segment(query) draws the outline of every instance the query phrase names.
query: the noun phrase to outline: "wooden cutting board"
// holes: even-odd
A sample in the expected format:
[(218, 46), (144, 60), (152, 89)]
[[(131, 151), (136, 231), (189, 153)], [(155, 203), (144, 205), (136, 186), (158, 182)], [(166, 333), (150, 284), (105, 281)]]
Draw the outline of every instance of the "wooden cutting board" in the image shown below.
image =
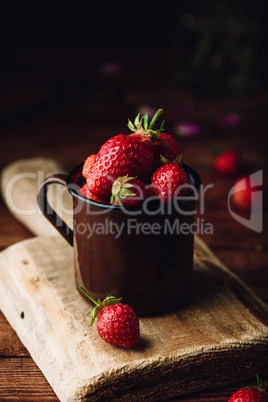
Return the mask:
[[(37, 235), (57, 235), (58, 232), (43, 215), (37, 203), (37, 192), (39, 187), (45, 178), (51, 174), (62, 173), (67, 173), (65, 168), (54, 159), (46, 157), (37, 157), (18, 160), (11, 163), (4, 168), (1, 173), (1, 194), (11, 214), (24, 225), (33, 233)], [(59, 185), (49, 186), (47, 195), (49, 202), (63, 220), (71, 226), (72, 224), (72, 199), (67, 189)]]
[(194, 272), (192, 290), (188, 302), (183, 308), (161, 315), (140, 318), (141, 336), (139, 343), (135, 348), (127, 350), (111, 346), (100, 339), (96, 330), (96, 326), (90, 327), (90, 319), (86, 314), (91, 308), (75, 287), (73, 268), (73, 250), (59, 234), (54, 236), (39, 236), (16, 244), (0, 253), (0, 308), (39, 367), (61, 401), (109, 400), (113, 401), (138, 400), (160, 400), (211, 387), (228, 384), (251, 378), (257, 374), (268, 373), (268, 307), (248, 288), (220, 262), (207, 246), (197, 236), (195, 240)]
[(13, 327), (61, 401), (98, 400), (139, 400), (143, 398), (147, 400), (162, 399), (209, 387), (240, 381), (268, 371), (268, 309), (261, 301), (221, 264), (200, 239), (196, 238), (194, 279), (190, 300), (185, 307), (167, 314), (140, 319), (141, 331), (141, 340), (135, 349), (127, 350), (111, 346), (99, 338), (95, 326), (89, 327), (90, 319), (86, 314), (91, 307), (75, 288), (73, 272), (73, 249), (59, 236), (53, 237), (38, 237), (15, 244), (1, 253), (0, 260), (0, 307), (9, 322)]

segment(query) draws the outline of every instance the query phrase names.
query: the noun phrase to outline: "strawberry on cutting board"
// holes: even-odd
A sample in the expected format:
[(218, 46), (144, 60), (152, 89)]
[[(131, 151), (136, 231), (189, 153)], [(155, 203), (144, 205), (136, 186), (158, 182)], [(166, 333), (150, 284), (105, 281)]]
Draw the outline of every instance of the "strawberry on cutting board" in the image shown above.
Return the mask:
[(233, 394), (231, 398), (227, 401), (230, 402), (267, 402), (267, 399), (263, 393), (263, 392), (260, 391), (256, 389), (246, 388), (247, 389), (243, 389), (239, 390)]
[(229, 402), (266, 402), (268, 401), (266, 395), (266, 388), (267, 384), (266, 383), (264, 388), (263, 386), (262, 381), (257, 375), (257, 386), (251, 386), (243, 388), (237, 391), (232, 395), (228, 401)]
[(139, 324), (139, 320), (133, 308), (126, 304), (120, 303), (121, 299), (113, 296), (107, 296), (103, 302), (94, 300), (81, 286), (80, 288), (84, 294), (95, 304), (95, 308), (87, 314), (92, 314), (91, 326), (93, 324), (95, 319), (97, 316), (97, 330), (101, 338), (109, 344), (116, 345), (125, 348), (129, 348), (135, 346), (139, 339), (140, 333)]

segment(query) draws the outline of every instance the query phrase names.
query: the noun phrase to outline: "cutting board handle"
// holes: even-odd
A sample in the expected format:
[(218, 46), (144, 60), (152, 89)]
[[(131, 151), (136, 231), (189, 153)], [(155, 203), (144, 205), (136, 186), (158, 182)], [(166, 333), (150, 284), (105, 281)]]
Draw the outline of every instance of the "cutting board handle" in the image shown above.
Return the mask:
[(67, 241), (73, 247), (73, 232), (59, 216), (51, 207), (48, 202), (47, 197), (47, 189), (50, 184), (60, 184), (66, 187), (67, 185), (67, 174), (54, 174), (47, 177), (40, 186), (38, 191), (38, 195), (37, 197), (39, 206), (44, 215), (50, 222), (59, 232)]

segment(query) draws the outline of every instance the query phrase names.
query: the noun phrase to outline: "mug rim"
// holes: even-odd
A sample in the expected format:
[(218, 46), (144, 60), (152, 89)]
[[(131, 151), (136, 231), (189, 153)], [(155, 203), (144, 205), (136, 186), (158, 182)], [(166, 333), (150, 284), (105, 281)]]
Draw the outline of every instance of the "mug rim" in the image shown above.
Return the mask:
[[(79, 191), (74, 187), (74, 183), (76, 187), (78, 185), (72, 180), (74, 175), (81, 173), (81, 177), (83, 177), (82, 174), (83, 162), (73, 168), (68, 175), (66, 181), (68, 190), (72, 196), (81, 201), (95, 207), (105, 209), (117, 210), (121, 210), (124, 208), (118, 205), (104, 204), (90, 199), (77, 192)], [(193, 168), (186, 164), (182, 162), (182, 166), (185, 171), (189, 179), (193, 179), (191, 184), (195, 187), (195, 192), (192, 194), (183, 198), (184, 199), (179, 201), (180, 203), (184, 203), (190, 200), (193, 200), (198, 193), (201, 185), (201, 180), (199, 175)], [(135, 209), (134, 207), (130, 209)]]

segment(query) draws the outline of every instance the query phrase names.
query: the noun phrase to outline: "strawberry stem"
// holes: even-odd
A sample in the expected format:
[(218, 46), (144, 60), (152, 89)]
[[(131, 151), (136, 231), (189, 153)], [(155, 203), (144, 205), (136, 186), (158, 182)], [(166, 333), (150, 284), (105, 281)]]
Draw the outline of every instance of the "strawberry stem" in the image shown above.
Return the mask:
[(256, 377), (257, 379), (257, 385), (252, 385), (241, 388), (244, 389), (256, 389), (265, 393), (267, 390), (267, 383), (264, 384), (264, 387), (263, 384), (262, 380), (259, 377), (257, 373)]
[(100, 304), (92, 298), (85, 289), (84, 290), (82, 286), (80, 286), (80, 288), (85, 295), (97, 306)]
[(87, 315), (92, 314), (91, 324), (90, 325), (92, 326), (96, 317), (97, 317), (100, 311), (105, 307), (111, 305), (116, 304), (120, 302), (122, 298), (117, 298), (114, 296), (109, 295), (101, 302), (99, 298), (97, 301), (94, 300), (82, 286), (79, 287), (82, 291), (90, 300), (92, 302), (96, 305), (93, 310), (88, 312)]
[(259, 377), (257, 373), (256, 378), (257, 376), (257, 383), (258, 387), (262, 388), (263, 386), (262, 381)]
[(162, 132), (164, 132), (164, 120), (161, 124), (160, 128), (157, 130), (153, 130), (154, 125), (159, 115), (163, 113), (163, 109), (160, 109), (155, 113), (149, 125), (149, 116), (147, 112), (144, 116), (143, 115), (140, 119), (140, 113), (137, 115), (134, 121), (134, 125), (128, 118), (128, 123), (127, 125), (130, 130), (136, 133), (141, 133), (146, 136), (150, 137), (153, 142), (157, 139)]

